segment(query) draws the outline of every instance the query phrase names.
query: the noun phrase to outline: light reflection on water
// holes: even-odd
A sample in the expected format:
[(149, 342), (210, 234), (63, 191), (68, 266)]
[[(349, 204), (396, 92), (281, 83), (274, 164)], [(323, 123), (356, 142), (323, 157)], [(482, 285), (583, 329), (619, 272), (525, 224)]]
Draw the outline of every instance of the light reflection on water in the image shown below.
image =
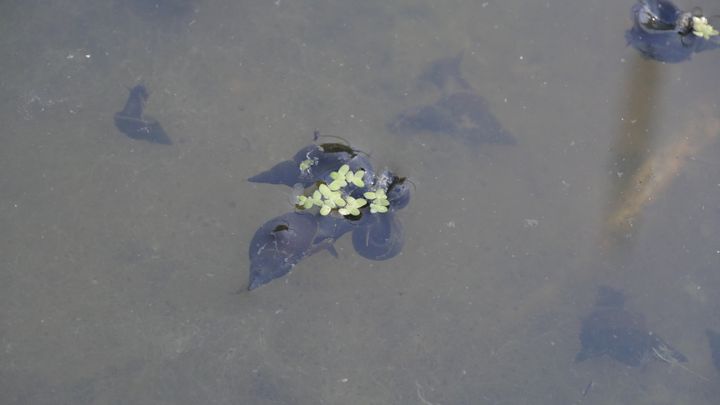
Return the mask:
[[(720, 52), (706, 52), (678, 65), (642, 60), (625, 41), (631, 2), (454, 2), (452, 6), (426, 2), (245, 2), (163, 1), (153, 10), (144, 1), (112, 1), (2, 4), (2, 98), (3, 146), (0, 150), (1, 298), (3, 315), (0, 390), (4, 403), (444, 403), (710, 403), (719, 392), (704, 329), (718, 329), (719, 167), (716, 162), (720, 84), (715, 78)], [(407, 235), (403, 254), (389, 261), (371, 262), (355, 254), (348, 236), (336, 243), (339, 259), (321, 252), (304, 260), (287, 276), (250, 293), (234, 293), (247, 279), (247, 248), (254, 231), (266, 220), (288, 211), (289, 191), (244, 181), (310, 143), (315, 129), (344, 138), (418, 184), (409, 206), (398, 214)], [(687, 367), (710, 381), (659, 361), (632, 369), (604, 357), (574, 364), (581, 318), (591, 311), (599, 284), (623, 289), (631, 309), (644, 315), (648, 326), (688, 357)], [(501, 126), (517, 139), (516, 145), (471, 142), (434, 133), (394, 134), (386, 126), (396, 114), (443, 97), (443, 90), (420, 80), (433, 62), (462, 54), (453, 91), (471, 88), (484, 98)], [(153, 94), (147, 111), (162, 123), (175, 145), (154, 145), (125, 138), (113, 127), (112, 114), (122, 108), (129, 86), (143, 81)], [(682, 7), (718, 8), (707, 0)], [(653, 178), (654, 186), (639, 185), (632, 179)]]

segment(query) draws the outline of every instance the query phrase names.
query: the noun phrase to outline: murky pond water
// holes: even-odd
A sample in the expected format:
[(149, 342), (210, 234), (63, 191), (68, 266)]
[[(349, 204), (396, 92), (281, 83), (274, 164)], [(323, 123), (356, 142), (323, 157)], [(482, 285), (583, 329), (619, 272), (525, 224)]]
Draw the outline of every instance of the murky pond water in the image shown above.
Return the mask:
[[(238, 404), (712, 404), (720, 393), (720, 371), (715, 369), (705, 329), (720, 330), (720, 140), (720, 50), (697, 53), (677, 64), (644, 59), (627, 41), (632, 1), (323, 1), (90, 0), (48, 2), (31, 0), (1, 4), (0, 140), (0, 401), (4, 404)], [(323, 251), (303, 259), (288, 275), (247, 293), (250, 240), (263, 222), (292, 210), (293, 189), (245, 181), (312, 143), (314, 131), (341, 137), (416, 185), (409, 205), (396, 214), (406, 236), (402, 252), (390, 260), (372, 261), (357, 255), (349, 235), (336, 241), (337, 258)], [(634, 368), (603, 354), (579, 362), (581, 321), (593, 312), (601, 285), (624, 293), (623, 323), (643, 318), (641, 330), (655, 333), (688, 359), (683, 363), (663, 361), (661, 352)], [(141, 82), (150, 90), (145, 110), (162, 124), (172, 145), (128, 138), (114, 126), (113, 115), (122, 109), (130, 88)], [(711, 0), (677, 3), (720, 15), (720, 6)]]

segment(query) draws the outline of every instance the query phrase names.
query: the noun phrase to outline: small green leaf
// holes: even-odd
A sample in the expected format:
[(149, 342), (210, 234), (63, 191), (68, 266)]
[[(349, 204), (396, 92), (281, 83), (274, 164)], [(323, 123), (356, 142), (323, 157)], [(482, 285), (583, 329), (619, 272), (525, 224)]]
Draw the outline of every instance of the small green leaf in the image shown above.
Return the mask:
[(353, 178), (352, 182), (356, 187), (361, 188), (365, 186), (365, 184), (363, 180), (362, 181), (362, 176), (358, 177), (357, 176)]
[(709, 24), (706, 17), (702, 16), (695, 16), (692, 18), (693, 22), (692, 24), (693, 30), (693, 34), (706, 40), (709, 40), (711, 36), (716, 36), (720, 33)]
[(320, 213), (322, 216), (326, 216), (331, 212), (332, 208), (326, 205), (323, 205), (321, 209), (320, 208)]
[(354, 207), (359, 208), (360, 208), (366, 205), (367, 203), (367, 201), (366, 200), (362, 198), (357, 198), (359, 199), (355, 199)]
[(341, 166), (338, 170), (330, 173), (330, 177), (335, 181), (339, 180), (343, 180), (344, 181), (348, 171), (349, 171), (349, 166), (345, 164)]
[(387, 197), (384, 189), (381, 188), (373, 191), (369, 191), (364, 193), (364, 197), (369, 200), (380, 200), (387, 199)]
[(346, 186), (348, 184), (347, 183), (344, 178), (339, 178), (335, 180), (329, 185), (330, 190), (336, 191)]
[(388, 210), (389, 209), (385, 206), (373, 204), (371, 204), (370, 207), (370, 212), (373, 213), (386, 213)]
[(306, 199), (303, 205), (303, 206), (305, 209), (309, 209), (313, 207), (314, 203), (314, 201), (313, 200), (308, 198), (309, 199)]
[(364, 170), (358, 170), (358, 171), (354, 173), (350, 171), (346, 174), (345, 179), (348, 183), (352, 183), (356, 185), (358, 187), (364, 187), (363, 177), (365, 173)]
[(325, 184), (320, 184), (319, 189), (317, 190), (319, 190), (323, 197), (328, 198), (332, 193), (331, 189)]
[(316, 162), (315, 160), (308, 158), (300, 163), (299, 168), (301, 172), (307, 172)]
[(342, 207), (346, 206), (346, 201), (341, 197), (337, 197), (339, 198), (335, 198), (333, 201), (338, 207)]

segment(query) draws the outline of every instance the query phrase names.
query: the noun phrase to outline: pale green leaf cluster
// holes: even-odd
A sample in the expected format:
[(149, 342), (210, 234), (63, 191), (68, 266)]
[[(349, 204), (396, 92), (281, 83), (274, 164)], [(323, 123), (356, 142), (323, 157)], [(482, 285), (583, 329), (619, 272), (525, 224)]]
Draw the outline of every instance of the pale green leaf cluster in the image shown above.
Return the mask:
[(364, 183), (363, 178), (365, 174), (364, 170), (359, 170), (355, 172), (352, 172), (347, 164), (343, 164), (336, 172), (331, 172), (330, 177), (334, 180), (329, 184), (329, 188), (334, 191), (339, 190), (345, 187), (350, 183), (354, 184), (357, 187), (364, 187)]
[(342, 215), (348, 215), (359, 216), (360, 214), (359, 209), (366, 205), (367, 203), (366, 199), (360, 198), (356, 199), (350, 196), (346, 196), (346, 206), (337, 211)]
[(309, 209), (316, 205), (321, 206), (323, 205), (322, 198), (321, 194), (317, 190), (310, 196), (301, 195), (297, 196), (297, 205), (301, 206), (305, 209)]
[(708, 23), (707, 18), (703, 16), (699, 17), (694, 16), (692, 26), (693, 30), (693, 34), (704, 39), (709, 40), (711, 36), (716, 36), (720, 34), (717, 30)]
[[(320, 208), (320, 214), (324, 216), (329, 215), (335, 208), (343, 216), (349, 215), (360, 216), (360, 209), (368, 204), (366, 199), (349, 196), (343, 197), (343, 188), (351, 184), (359, 188), (366, 186), (362, 178), (366, 175), (364, 170), (359, 170), (355, 172), (351, 171), (349, 165), (344, 164), (335, 172), (329, 173), (332, 180), (331, 184), (320, 183), (317, 189), (310, 196), (302, 195), (297, 197), (296, 204), (303, 209), (309, 209), (315, 206)], [(366, 198), (373, 200), (371, 207), (371, 213), (382, 212), (387, 212), (389, 204), (384, 190), (371, 191), (364, 194)], [(316, 162), (311, 159), (307, 159), (300, 164), (300, 170), (308, 170)]]
[(364, 196), (366, 199), (371, 201), (370, 206), (370, 213), (386, 213), (390, 204), (388, 200), (384, 189), (377, 189), (379, 190), (365, 192)]
[(328, 215), (333, 209), (346, 206), (346, 202), (342, 197), (341, 191), (333, 191), (325, 184), (320, 184), (317, 190), (315, 190), (311, 196), (306, 196), (302, 195), (297, 197), (297, 204), (305, 209), (309, 209), (315, 206), (320, 207), (320, 214), (324, 216)]

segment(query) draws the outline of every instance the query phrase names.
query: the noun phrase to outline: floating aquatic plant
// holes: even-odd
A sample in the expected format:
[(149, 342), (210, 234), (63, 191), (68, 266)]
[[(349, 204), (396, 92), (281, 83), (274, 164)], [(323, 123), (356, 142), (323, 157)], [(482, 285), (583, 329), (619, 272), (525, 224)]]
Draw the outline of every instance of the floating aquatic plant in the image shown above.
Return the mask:
[(716, 36), (720, 34), (713, 26), (709, 24), (707, 18), (703, 16), (692, 16), (692, 22), (693, 34), (706, 40), (709, 40), (711, 36)]
[(313, 194), (309, 196), (301, 195), (297, 197), (297, 206), (301, 206), (305, 209), (309, 209), (316, 205), (320, 207), (324, 205), (323, 201), (323, 197), (319, 190), (315, 190)]
[(364, 196), (366, 199), (371, 201), (370, 206), (370, 213), (386, 213), (390, 204), (388, 200), (384, 189), (381, 188), (374, 191), (365, 192)]
[(329, 185), (330, 190), (338, 190), (348, 185), (347, 184), (346, 177), (348, 173), (350, 173), (348, 164), (344, 164), (335, 172), (331, 172), (330, 176), (333, 180)]
[(334, 191), (329, 188), (329, 186), (323, 183), (319, 185), (319, 191), (323, 197), (325, 203), (333, 208), (338, 207), (342, 207), (346, 205), (345, 201), (342, 197), (342, 193), (339, 191)]
[(333, 180), (329, 185), (330, 189), (334, 191), (338, 190), (345, 187), (350, 183), (355, 185), (357, 187), (364, 187), (365, 185), (363, 179), (365, 172), (364, 170), (359, 170), (355, 172), (350, 171), (349, 165), (345, 164), (339, 168), (337, 172), (331, 172), (330, 176)]
[(307, 158), (300, 163), (299, 168), (302, 174), (303, 173), (308, 173), (311, 167), (315, 165), (318, 161), (317, 158)]
[(302, 207), (305, 209), (311, 209), (314, 204), (314, 202), (312, 198), (307, 196), (301, 195), (297, 197), (297, 202), (296, 200), (297, 205)]
[(338, 210), (339, 213), (344, 216), (350, 215), (355, 216), (361, 215), (359, 209), (366, 205), (367, 201), (362, 198), (354, 198), (349, 195), (346, 199), (346, 206)]
[(311, 196), (301, 195), (297, 197), (297, 205), (305, 209), (309, 209), (315, 206), (320, 207), (320, 214), (324, 216), (329, 215), (332, 210), (337, 208), (346, 206), (346, 201), (344, 200), (340, 191), (332, 191), (327, 184), (321, 183)]
[(357, 187), (360, 188), (365, 186), (363, 179), (364, 174), (365, 176), (365, 171), (363, 170), (359, 170), (355, 172), (348, 172), (346, 175), (346, 181), (353, 184)]

